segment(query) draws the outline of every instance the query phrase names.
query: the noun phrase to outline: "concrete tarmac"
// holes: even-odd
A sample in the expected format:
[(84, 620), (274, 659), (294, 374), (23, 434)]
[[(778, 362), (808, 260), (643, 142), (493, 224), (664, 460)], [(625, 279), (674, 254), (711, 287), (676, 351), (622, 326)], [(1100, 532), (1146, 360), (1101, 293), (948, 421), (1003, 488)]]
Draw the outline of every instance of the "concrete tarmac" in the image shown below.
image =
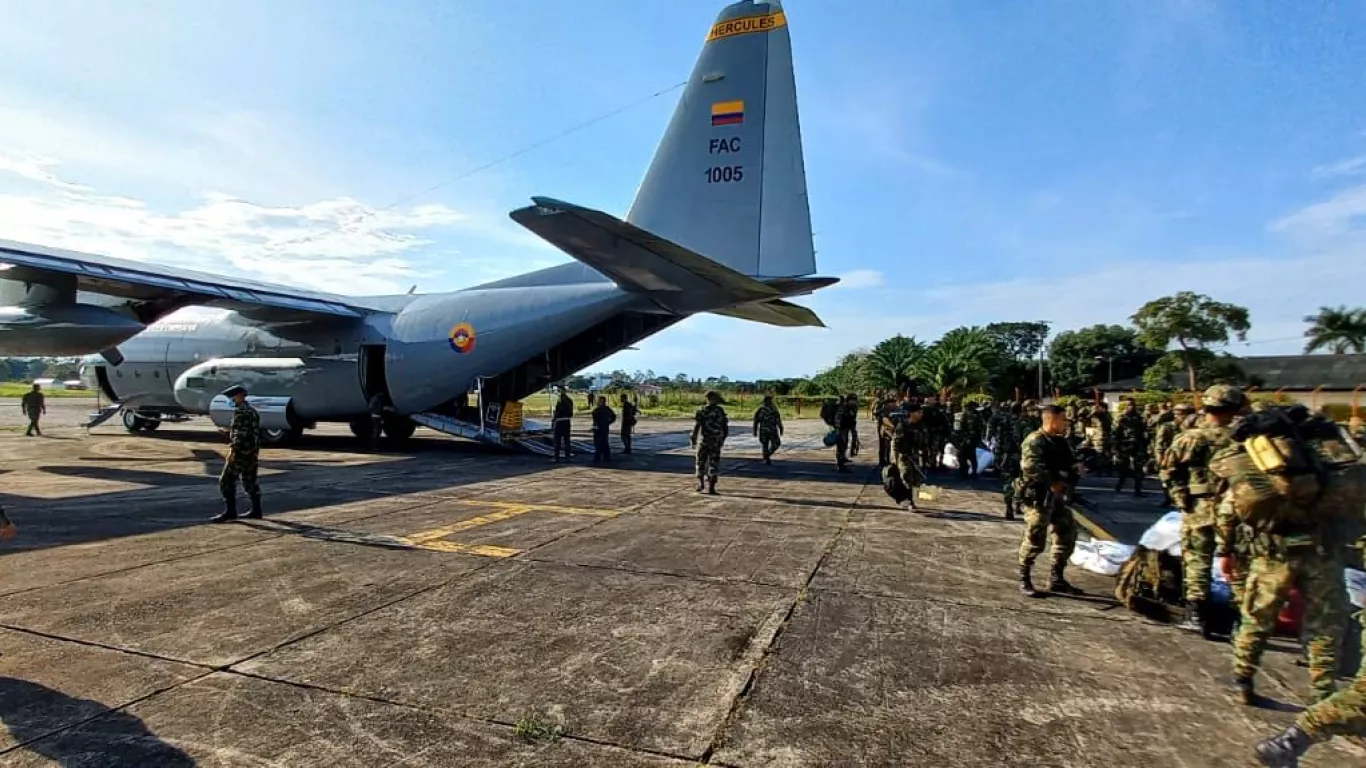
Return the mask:
[[(882, 492), (867, 449), (851, 475), (836, 474), (818, 422), (794, 422), (773, 467), (759, 462), (757, 442), (738, 424), (725, 456), (719, 497), (694, 493), (685, 422), (642, 422), (635, 453), (600, 468), (582, 454), (566, 465), (454, 441), (422, 430), (400, 453), (364, 454), (344, 427), (326, 427), (291, 449), (267, 449), (261, 460), (267, 519), (224, 524), (204, 522), (221, 508), (215, 482), (227, 447), (205, 420), (165, 426), (153, 436), (131, 436), (111, 424), (87, 434), (77, 426), (91, 404), (53, 400), (44, 438), (24, 438), (0, 403), (0, 497), (21, 533), (0, 549), (0, 764), (19, 766), (911, 766), (1248, 766), (1253, 743), (1290, 722), (1308, 680), (1292, 646), (1280, 641), (1259, 684), (1279, 705), (1255, 709), (1230, 704), (1216, 682), (1228, 673), (1229, 648), (1147, 622), (1110, 600), (1113, 579), (1073, 571), (1085, 598), (1023, 599), (1013, 580), (1021, 525), (1001, 519), (997, 481), (949, 482), (923, 515), (897, 510)], [(1366, 751), (1340, 740), (1316, 749), (1306, 766), (1361, 765)]]

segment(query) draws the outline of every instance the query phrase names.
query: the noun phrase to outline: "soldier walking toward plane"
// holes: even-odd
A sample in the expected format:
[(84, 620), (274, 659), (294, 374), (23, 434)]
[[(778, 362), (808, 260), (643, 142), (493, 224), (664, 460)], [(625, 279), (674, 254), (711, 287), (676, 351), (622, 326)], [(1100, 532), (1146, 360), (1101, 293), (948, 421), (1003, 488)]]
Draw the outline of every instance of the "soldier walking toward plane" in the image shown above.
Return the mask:
[(835, 423), (837, 436), (836, 449), (837, 471), (844, 473), (852, 472), (847, 466), (850, 461), (850, 456), (858, 452), (859, 440), (857, 431), (858, 401), (857, 395), (851, 393), (842, 398), (836, 410)]
[(959, 475), (976, 479), (978, 475), (977, 451), (982, 445), (984, 426), (976, 403), (971, 402), (966, 404), (959, 423), (957, 433), (954, 439), (958, 455)]
[(753, 423), (753, 433), (760, 443), (764, 464), (772, 465), (771, 457), (781, 445), (781, 438), (784, 428), (780, 413), (776, 407), (772, 394), (767, 394), (754, 414)]
[(996, 420), (994, 449), (997, 467), (1001, 475), (1003, 498), (1005, 506), (1005, 519), (1010, 520), (1016, 519), (1015, 483), (1020, 474), (1020, 455), (1022, 440), (1033, 429), (1026, 429), (1029, 425), (1023, 420), (1022, 407), (1019, 402), (1014, 402), (1002, 410), (1001, 417)]
[(1142, 496), (1142, 487), (1145, 459), (1144, 454), (1147, 441), (1145, 424), (1133, 400), (1126, 400), (1112, 433), (1113, 457), (1117, 478), (1115, 493), (1121, 492), (1127, 479), (1133, 478), (1135, 496)]
[[(924, 410), (908, 398), (896, 410), (891, 444), (894, 467), (908, 493), (906, 507), (911, 510), (917, 509), (915, 501), (917, 488), (924, 483), (925, 477), (923, 470), (919, 463), (924, 455), (924, 447), (929, 439), (924, 420)], [(892, 471), (893, 467), (889, 467), (884, 471)]]
[(262, 509), (258, 479), (258, 464), (260, 440), (260, 415), (247, 401), (247, 391), (242, 385), (235, 385), (222, 392), (234, 402), (235, 408), (229, 430), (230, 450), (219, 480), (219, 487), (225, 503), (225, 510), (214, 518), (212, 522), (226, 522), (237, 518), (237, 506), (236, 487), (239, 479), (251, 502), (251, 508), (244, 516), (248, 518), (258, 519), (262, 517)]
[(895, 400), (891, 394), (879, 393), (872, 415), (876, 426), (878, 442), (878, 464), (880, 468), (888, 465), (891, 461), (891, 443), (894, 424), (890, 416), (891, 411), (895, 408)]
[(616, 414), (608, 404), (606, 396), (598, 396), (597, 404), (591, 413), (591, 418), (593, 427), (594, 453), (593, 463), (605, 463), (611, 461), (610, 440), (610, 427), (616, 420)]
[(35, 383), (29, 392), (25, 393), (21, 399), (21, 410), (28, 420), (27, 437), (33, 437), (36, 431), (37, 436), (41, 437), (42, 433), (39, 425), (40, 417), (46, 413), (45, 398), (41, 390), (41, 386)]
[(1187, 615), (1180, 628), (1200, 632), (1208, 639), (1210, 635), (1208, 628), (1211, 572), (1216, 545), (1216, 520), (1217, 512), (1216, 479), (1211, 473), (1209, 463), (1214, 454), (1231, 441), (1229, 425), (1247, 401), (1241, 390), (1230, 385), (1214, 385), (1207, 389), (1201, 399), (1206, 419), (1203, 425), (1180, 433), (1166, 453), (1161, 470), (1161, 478), (1177, 508), (1182, 512), (1182, 559)]
[(1021, 592), (1030, 597), (1040, 596), (1032, 581), (1032, 566), (1044, 549), (1050, 527), (1052, 532), (1052, 565), (1048, 590), (1060, 594), (1081, 594), (1080, 590), (1065, 580), (1064, 571), (1075, 547), (1077, 536), (1076, 523), (1065, 499), (1076, 479), (1076, 463), (1068, 436), (1068, 424), (1063, 407), (1055, 405), (1043, 406), (1042, 428), (1028, 434), (1021, 447), (1020, 475), (1016, 482), (1016, 494), (1024, 514), (1026, 527), (1019, 552), (1019, 581)]
[(561, 389), (553, 411), (552, 420), (553, 462), (559, 463), (563, 452), (564, 461), (568, 462), (572, 454), (571, 441), (571, 432), (572, 420), (575, 408), (574, 402), (565, 390)]
[(632, 402), (627, 394), (623, 393), (621, 397), (621, 422), (620, 435), (623, 445), (622, 454), (631, 454), (633, 431), (637, 422), (638, 406)]
[(710, 494), (715, 495), (722, 448), (730, 430), (728, 417), (722, 405), (722, 398), (719, 392), (713, 390), (706, 393), (707, 405), (697, 411), (690, 441), (695, 451), (696, 460), (697, 492), (705, 490)]
[[(1179, 422), (1185, 419), (1193, 409), (1188, 404), (1180, 403), (1171, 409), (1165, 410), (1160, 414), (1159, 419), (1151, 440), (1152, 459), (1160, 476), (1164, 457), (1180, 431)], [(1163, 496), (1161, 504), (1164, 508), (1171, 505), (1172, 500), (1164, 482), (1160, 482), (1163, 492)]]

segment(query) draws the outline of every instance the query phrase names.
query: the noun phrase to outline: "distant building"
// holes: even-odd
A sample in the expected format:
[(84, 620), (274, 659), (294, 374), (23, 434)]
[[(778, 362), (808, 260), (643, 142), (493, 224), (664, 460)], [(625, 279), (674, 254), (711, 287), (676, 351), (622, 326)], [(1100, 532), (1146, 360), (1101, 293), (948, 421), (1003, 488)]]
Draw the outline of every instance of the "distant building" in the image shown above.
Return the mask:
[[(1249, 379), (1248, 387), (1260, 393), (1279, 392), (1298, 402), (1314, 406), (1332, 404), (1352, 405), (1355, 397), (1360, 405), (1366, 406), (1366, 354), (1320, 355), (1258, 356), (1238, 358), (1238, 363)], [(1105, 400), (1113, 404), (1123, 395), (1144, 389), (1142, 378), (1132, 378), (1098, 386)], [(1168, 386), (1176, 391), (1188, 388), (1188, 377), (1185, 370), (1168, 376)], [(1354, 391), (1359, 387), (1363, 390), (1358, 394)]]

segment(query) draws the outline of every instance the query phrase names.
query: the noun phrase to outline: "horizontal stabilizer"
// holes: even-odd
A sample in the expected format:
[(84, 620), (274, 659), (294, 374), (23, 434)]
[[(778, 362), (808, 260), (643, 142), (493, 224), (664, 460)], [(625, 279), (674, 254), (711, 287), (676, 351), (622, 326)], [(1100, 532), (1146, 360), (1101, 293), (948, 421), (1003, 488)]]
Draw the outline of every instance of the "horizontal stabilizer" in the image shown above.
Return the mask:
[(779, 291), (782, 295), (787, 297), (810, 294), (819, 289), (833, 285), (839, 282), (839, 277), (781, 277), (779, 278), (769, 278), (762, 280), (765, 284)]
[(662, 307), (676, 313), (692, 313), (745, 303), (782, 298), (781, 290), (754, 279), (672, 242), (603, 212), (544, 197), (533, 197), (534, 205), (515, 210), (510, 217), (579, 261), (610, 278), (626, 291), (648, 294)]
[(715, 314), (784, 327), (826, 327), (819, 317), (810, 309), (782, 300), (775, 300), (768, 302), (749, 304), (711, 311)]

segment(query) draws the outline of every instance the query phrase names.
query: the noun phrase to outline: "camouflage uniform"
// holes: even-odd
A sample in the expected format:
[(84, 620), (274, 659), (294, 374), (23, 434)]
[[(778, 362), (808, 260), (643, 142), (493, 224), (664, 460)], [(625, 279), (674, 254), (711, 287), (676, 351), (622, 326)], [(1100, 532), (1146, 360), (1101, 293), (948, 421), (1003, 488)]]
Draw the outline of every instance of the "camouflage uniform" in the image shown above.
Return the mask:
[(925, 431), (926, 439), (922, 448), (922, 456), (921, 467), (927, 471), (940, 468), (942, 464), (943, 449), (946, 442), (950, 423), (946, 413), (939, 404), (932, 403), (922, 406), (923, 416), (920, 423)]
[(1144, 455), (1147, 442), (1146, 431), (1143, 419), (1134, 408), (1130, 407), (1123, 412), (1114, 428), (1112, 440), (1114, 463), (1118, 476), (1115, 491), (1120, 492), (1126, 479), (1133, 478), (1135, 495), (1141, 495), (1145, 459)]
[(1211, 423), (1179, 434), (1165, 455), (1161, 471), (1162, 480), (1177, 508), (1182, 512), (1182, 541), (1183, 575), (1186, 599), (1190, 604), (1203, 606), (1209, 598), (1211, 567), (1216, 545), (1215, 518), (1217, 504), (1215, 479), (1209, 471), (1209, 462), (1215, 452), (1230, 441), (1229, 428)]
[(1020, 475), (1016, 480), (1015, 492), (1023, 509), (1026, 527), (1018, 555), (1022, 583), (1027, 583), (1034, 562), (1045, 547), (1048, 531), (1051, 526), (1053, 536), (1051, 588), (1071, 588), (1062, 576), (1076, 543), (1077, 529), (1071, 510), (1065, 503), (1065, 493), (1054, 493), (1050, 486), (1058, 481), (1070, 485), (1075, 482), (1076, 470), (1074, 455), (1066, 436), (1052, 436), (1040, 429), (1027, 434), (1021, 446)]
[(878, 460), (879, 468), (890, 463), (890, 451), (892, 423), (888, 416), (894, 405), (890, 397), (880, 395), (874, 404), (872, 412), (878, 441)]
[(722, 447), (728, 435), (729, 427), (728, 415), (720, 404), (720, 396), (713, 392), (708, 392), (708, 404), (696, 412), (691, 440), (696, 452), (696, 475), (698, 482), (698, 490), (702, 491), (704, 480), (707, 484), (709, 492), (715, 493), (715, 486), (718, 476)]
[[(924, 483), (924, 474), (918, 460), (924, 455), (924, 446), (930, 441), (924, 420), (924, 416), (917, 405), (903, 404), (895, 422), (892, 440), (892, 459), (905, 485), (912, 495), (912, 500), (910, 506), (914, 506), (914, 489)], [(913, 415), (918, 412), (922, 415), (918, 419)]]
[(978, 473), (977, 460), (977, 451), (982, 445), (984, 425), (974, 405), (969, 405), (962, 414), (954, 440), (959, 459), (959, 475), (970, 475), (975, 479)]
[(1253, 679), (1280, 612), (1292, 588), (1298, 588), (1304, 602), (1303, 634), (1307, 639), (1310, 681), (1315, 701), (1334, 693), (1335, 654), (1338, 635), (1341, 629), (1343, 587), (1340, 562), (1330, 556), (1313, 526), (1279, 523), (1254, 526), (1254, 534), (1248, 544), (1251, 555), (1241, 602), (1242, 620), (1234, 640), (1234, 674), (1246, 698), (1250, 698)]
[(766, 464), (771, 464), (771, 457), (781, 444), (781, 436), (783, 432), (783, 425), (780, 413), (770, 398), (766, 397), (763, 403), (755, 412), (753, 422), (753, 434), (759, 439), (764, 460)]
[(230, 450), (219, 480), (219, 489), (225, 501), (225, 511), (216, 520), (227, 520), (236, 517), (236, 487), (238, 479), (253, 504), (246, 517), (259, 518), (262, 514), (259, 485), (257, 480), (260, 439), (260, 418), (258, 412), (244, 400), (235, 407), (230, 429)]
[(1225, 558), (1226, 569), (1224, 575), (1230, 586), (1233, 606), (1241, 607), (1252, 555), (1251, 544), (1255, 532), (1238, 517), (1232, 503), (1232, 499), (1226, 492), (1219, 501), (1216, 511), (1216, 539), (1215, 558)]
[(1018, 403), (1011, 405), (1010, 409), (1003, 412), (1003, 418), (998, 420), (994, 445), (995, 455), (995, 463), (1001, 475), (1003, 498), (1006, 508), (1005, 515), (1006, 519), (1015, 519), (1015, 481), (1020, 475), (1020, 453), (1022, 440), (1026, 433), (1016, 434), (1020, 430), (1032, 431), (1020, 413), (1021, 408)]
[(857, 430), (858, 402), (854, 395), (849, 395), (837, 405), (835, 420), (837, 437), (836, 450), (837, 468), (842, 472), (852, 471), (846, 467), (850, 460), (851, 452), (855, 452), (858, 439)]

